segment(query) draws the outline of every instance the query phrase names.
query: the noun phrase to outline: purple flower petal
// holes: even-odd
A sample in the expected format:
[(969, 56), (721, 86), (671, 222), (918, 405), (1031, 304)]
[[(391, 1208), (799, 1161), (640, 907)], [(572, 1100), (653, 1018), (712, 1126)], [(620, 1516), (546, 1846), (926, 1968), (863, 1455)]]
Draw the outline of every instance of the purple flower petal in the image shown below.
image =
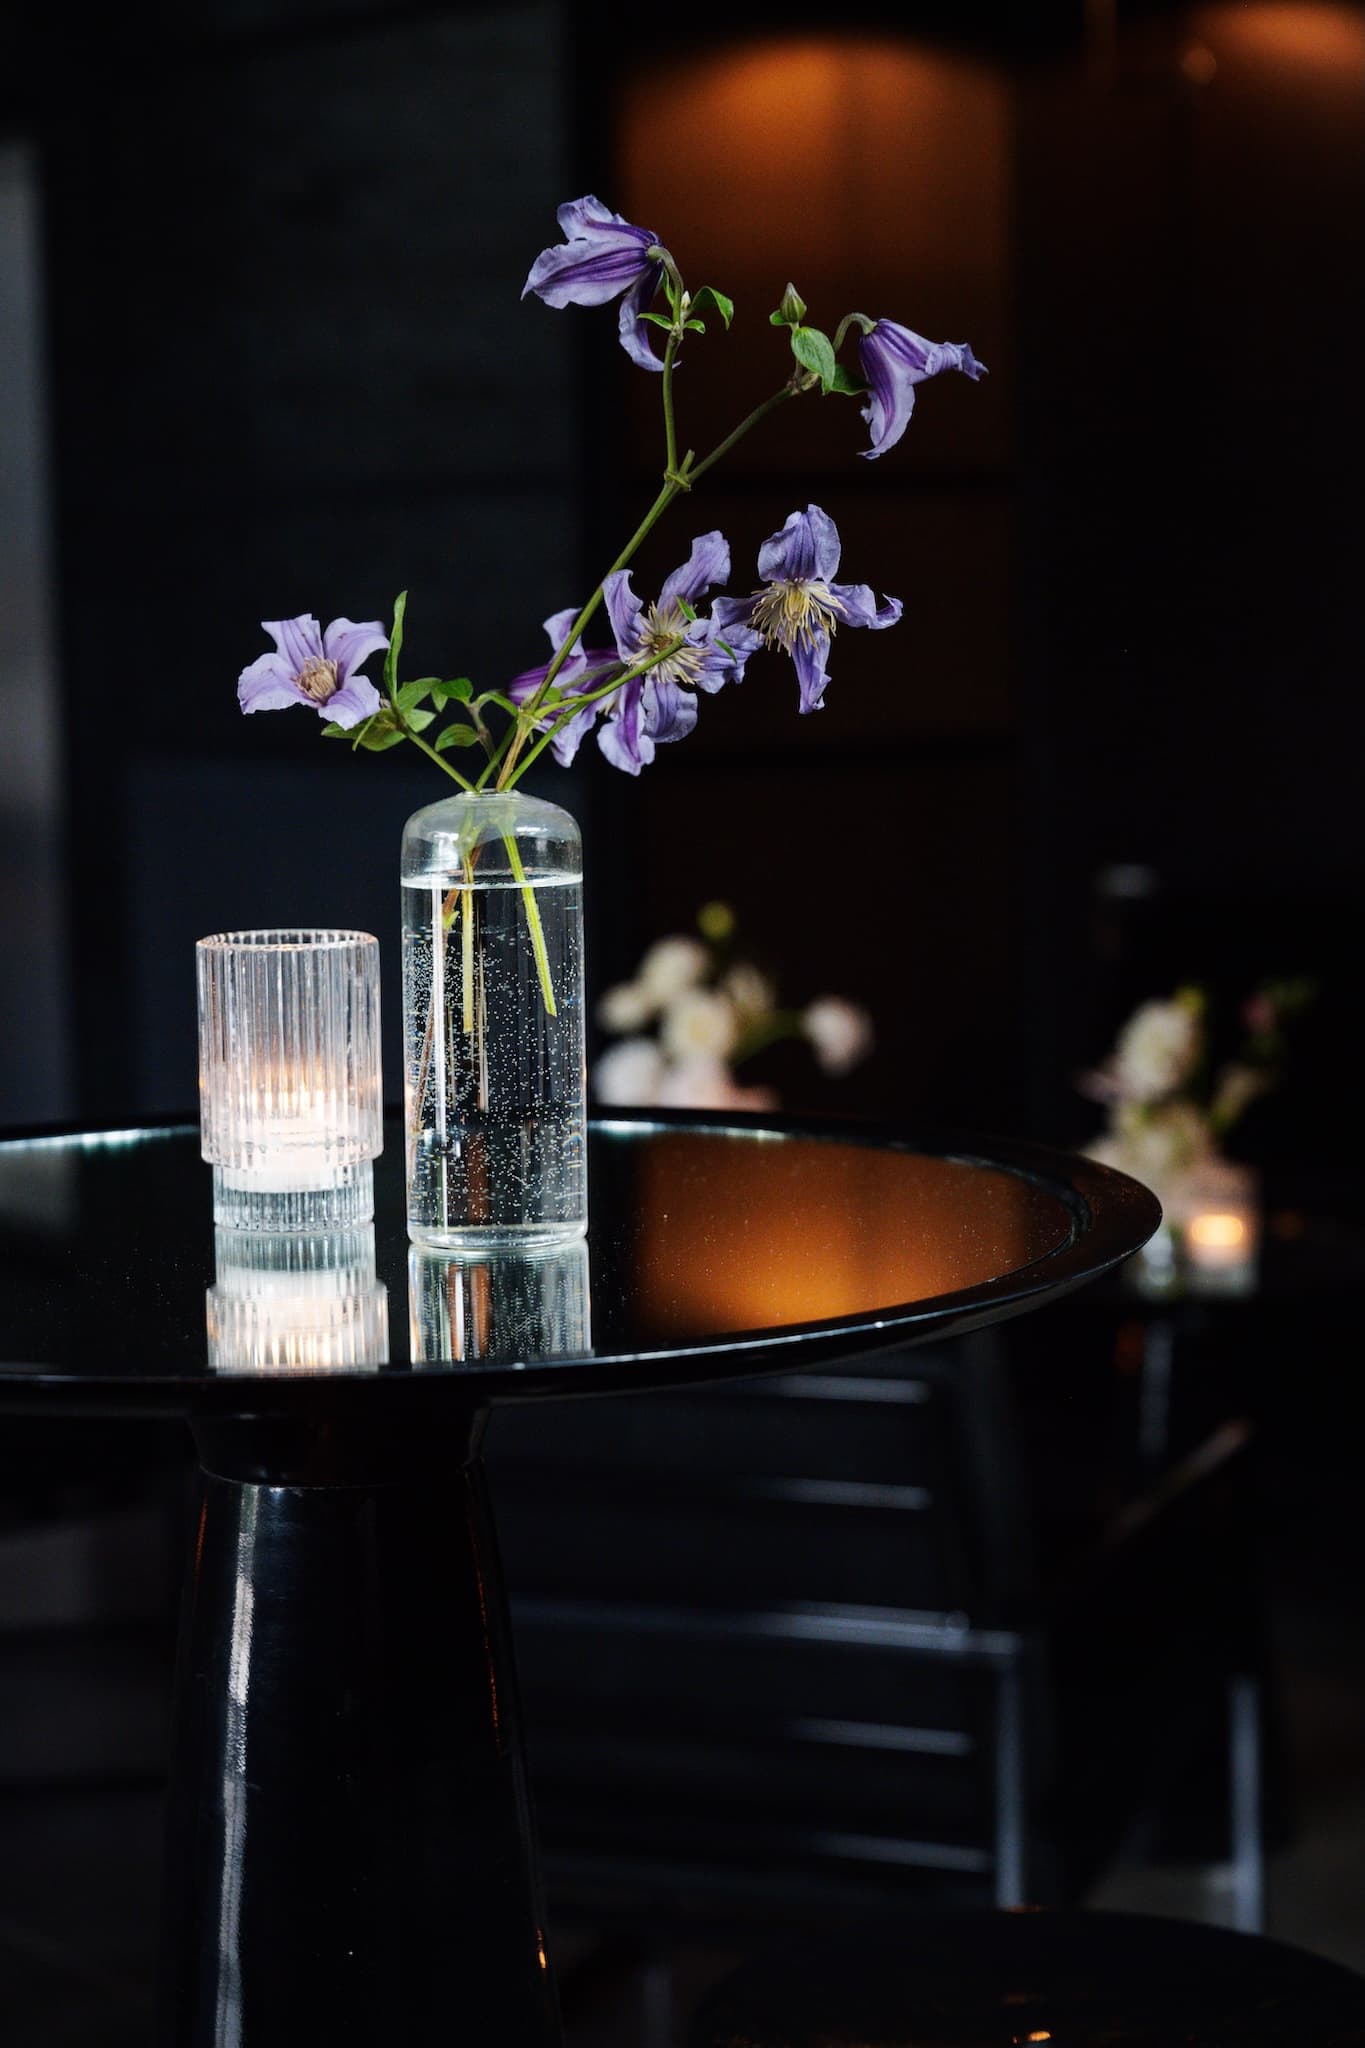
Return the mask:
[(598, 747), (613, 765), (635, 776), (654, 758), (654, 743), (645, 730), (642, 712), (644, 681), (638, 678), (625, 685), (614, 704), (614, 715), (606, 721), (598, 731)]
[(761, 635), (753, 634), (750, 623), (757, 600), (755, 594), (740, 598), (721, 596), (712, 601), (711, 626), (734, 645), (733, 635), (748, 633), (753, 638), (755, 649), (763, 644)]
[[(572, 239), (589, 236), (596, 229), (629, 227), (624, 218), (610, 209), (594, 195), (585, 195), (576, 201), (562, 203), (556, 210), (557, 224), (566, 237)], [(645, 235), (645, 230), (631, 229), (632, 234)]]
[(364, 677), (352, 675), (326, 702), (313, 706), (323, 718), (349, 729), (362, 722), (380, 709), (383, 701), (375, 687)]
[(241, 710), (246, 714), (278, 708), (290, 708), (296, 703), (308, 701), (296, 685), (286, 662), (279, 653), (269, 653), (261, 656), (241, 672), (238, 684), (238, 697)]
[(317, 619), (309, 614), (290, 619), (272, 622), (262, 621), (262, 628), (275, 642), (291, 676), (298, 676), (309, 659), (324, 659), (322, 636)]
[(621, 346), (636, 365), (650, 371), (662, 372), (663, 363), (653, 347), (652, 336), (656, 331), (642, 317), (655, 297), (663, 274), (661, 268), (654, 266), (634, 283), (622, 299), (619, 310), (618, 327)]
[(916, 385), (948, 369), (956, 369), (976, 380), (986, 372), (967, 345), (933, 343), (897, 323), (882, 320), (858, 341), (860, 362), (869, 383), (869, 403), (860, 415), (871, 427), (871, 446), (862, 453), (871, 460), (896, 445), (906, 429), (913, 409)]
[(839, 601), (842, 611), (839, 623), (859, 627), (883, 629), (894, 624), (902, 617), (903, 601), (888, 597), (883, 608), (878, 609), (874, 592), (866, 585), (853, 586), (835, 583), (829, 586), (830, 594)]
[(531, 269), (521, 296), (533, 291), (552, 307), (603, 304), (652, 273), (656, 286), (660, 272), (657, 260), (650, 261), (645, 251), (658, 244), (654, 234), (627, 222), (590, 195), (560, 207), (556, 218), (569, 240), (541, 251)]
[(687, 737), (696, 725), (698, 714), (696, 697), (669, 678), (654, 676), (647, 679), (645, 694), (645, 730), (657, 744), (670, 743)]
[(696, 678), (697, 688), (713, 694), (729, 681), (742, 682), (747, 659), (763, 647), (763, 636), (748, 624), (755, 599), (740, 600), (719, 598), (713, 602), (711, 614), (703, 623), (702, 643), (706, 649), (705, 658)]
[(829, 649), (829, 635), (818, 630), (809, 637), (798, 640), (791, 651), (797, 675), (800, 694), (799, 711), (805, 714), (820, 708), (825, 690), (829, 680), (825, 667)]
[(804, 513), (797, 511), (790, 515), (779, 533), (770, 537), (759, 550), (758, 564), (760, 576), (768, 582), (829, 582), (837, 572), (841, 555), (841, 546), (835, 522), (819, 506), (809, 505)]
[(336, 663), (339, 682), (344, 685), (352, 675), (371, 654), (387, 649), (389, 641), (381, 622), (354, 623), (348, 619), (340, 618), (330, 623), (323, 634), (323, 653), (325, 658)]
[(660, 592), (659, 611), (664, 613), (682, 601), (694, 606), (712, 588), (727, 581), (730, 574), (730, 549), (724, 535), (716, 530), (694, 538), (687, 561), (667, 577)]
[(641, 606), (631, 587), (631, 572), (627, 570), (612, 572), (605, 580), (603, 587), (604, 600), (620, 657), (626, 663), (633, 663), (639, 656), (641, 648), (640, 621)]
[[(543, 628), (550, 640), (553, 652), (557, 654), (578, 615), (580, 607), (567, 607), (543, 620)], [(566, 660), (571, 661), (581, 659), (581, 642)]]

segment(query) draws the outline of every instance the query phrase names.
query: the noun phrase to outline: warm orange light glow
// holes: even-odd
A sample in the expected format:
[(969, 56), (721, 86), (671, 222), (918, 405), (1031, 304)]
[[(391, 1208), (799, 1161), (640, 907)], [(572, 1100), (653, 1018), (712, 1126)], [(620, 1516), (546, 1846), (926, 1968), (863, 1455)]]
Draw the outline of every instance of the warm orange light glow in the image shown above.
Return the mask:
[(1184, 77), (1192, 84), (1207, 85), (1216, 77), (1218, 67), (1215, 55), (1205, 44), (1192, 44), (1185, 51), (1180, 60), (1180, 69)]
[[(620, 135), (623, 182), (633, 215), (668, 235), (689, 277), (697, 265), (741, 281), (760, 274), (770, 289), (773, 262), (790, 266), (799, 282), (828, 270), (857, 273), (875, 294), (915, 271), (958, 280), (964, 273), (998, 286), (1008, 270), (1009, 104), (1005, 81), (987, 68), (887, 37), (850, 34), (772, 38), (669, 63), (666, 138), (661, 137), (659, 80), (652, 69), (627, 85)], [(875, 317), (891, 310), (874, 297), (865, 309)]]
[(1236, 1215), (1214, 1213), (1194, 1216), (1188, 1224), (1188, 1238), (1192, 1247), (1221, 1250), (1240, 1246), (1246, 1238), (1247, 1228), (1244, 1219)]
[(1361, 71), (1365, 66), (1365, 20), (1358, 10), (1337, 4), (1279, 4), (1279, 0), (1253, 0), (1253, 4), (1240, 3), (1199, 8), (1196, 19), (1199, 37), (1219, 53), (1325, 75), (1341, 76), (1352, 92), (1358, 91)]
[(646, 1149), (633, 1197), (643, 1246), (644, 1302), (652, 1329), (674, 1335), (758, 1329), (922, 1300), (986, 1281), (1038, 1258), (1064, 1241), (1068, 1226), (1061, 1205), (1012, 1174), (850, 1144), (768, 1144), (755, 1139), (715, 1137), (713, 1158), (693, 1141), (663, 1137)]
[(1027, 2042), (1034, 2043), (1051, 2041), (1053, 2037), (1049, 2030), (1039, 2030), (1028, 2033), (1025, 2038)]

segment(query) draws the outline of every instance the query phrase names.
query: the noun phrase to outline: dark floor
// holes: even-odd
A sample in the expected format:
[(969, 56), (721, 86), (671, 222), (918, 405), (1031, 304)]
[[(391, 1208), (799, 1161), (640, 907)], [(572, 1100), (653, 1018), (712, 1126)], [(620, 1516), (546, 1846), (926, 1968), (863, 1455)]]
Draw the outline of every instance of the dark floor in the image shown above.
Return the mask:
[[(165, 1506), (92, 1531), (77, 1516), (54, 1529), (16, 1518), (0, 1531), (0, 2048), (145, 2048), (151, 2037), (160, 1829), (161, 1708), (167, 1686), (167, 1587), (150, 1560), (167, 1549)], [(1358, 1546), (1355, 1436), (1349, 1425), (1345, 1373), (1335, 1369), (1262, 1418), (1263, 1519), (1270, 1576), (1270, 1621), (1289, 1746), (1288, 1823), (1271, 1859), (1269, 1932), (1365, 1974), (1365, 1621), (1350, 1560)], [(572, 2048), (676, 2048), (688, 2008), (737, 1958), (724, 1950), (681, 1953), (670, 1973), (633, 1974), (620, 1959), (564, 1939), (557, 1946)], [(1126, 1861), (1110, 1871), (1088, 1904), (1226, 1922), (1230, 1900), (1223, 1872)], [(80, 1623), (92, 1611), (108, 1623), (101, 1634)]]
[[(161, 1681), (155, 1657), (124, 1639), (64, 1642), (29, 1631), (8, 1634), (0, 1674), (0, 2041), (13, 2048), (145, 2048), (152, 2026), (150, 1975), (157, 1902), (161, 1804), (147, 1741), (151, 1693)], [(1275, 1627), (1292, 1761), (1291, 1837), (1272, 1856), (1269, 1932), (1365, 1973), (1365, 1638), (1352, 1603), (1283, 1582), (1276, 1588)], [(737, 1960), (725, 1950), (679, 1953), (671, 1975), (634, 1973), (618, 1956), (598, 1956), (580, 1941), (565, 1941), (560, 1954), (572, 2048), (662, 2048), (697, 1996)], [(1124, 1864), (1107, 1876), (1089, 1902), (1097, 1907), (1227, 1921), (1229, 1898), (1220, 1871)], [(79, 1758), (82, 1781), (61, 1786)]]

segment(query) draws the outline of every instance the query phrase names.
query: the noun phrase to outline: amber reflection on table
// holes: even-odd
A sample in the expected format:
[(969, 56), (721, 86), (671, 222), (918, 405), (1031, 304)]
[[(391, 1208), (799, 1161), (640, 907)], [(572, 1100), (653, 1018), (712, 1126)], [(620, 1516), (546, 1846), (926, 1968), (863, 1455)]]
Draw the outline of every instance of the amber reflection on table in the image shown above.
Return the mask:
[(659, 1337), (750, 1330), (836, 1317), (909, 1304), (997, 1279), (1061, 1248), (1071, 1239), (1071, 1218), (1059, 1198), (1018, 1175), (949, 1159), (828, 1141), (773, 1140), (760, 1134), (657, 1134), (640, 1152), (636, 1188), (640, 1319)]

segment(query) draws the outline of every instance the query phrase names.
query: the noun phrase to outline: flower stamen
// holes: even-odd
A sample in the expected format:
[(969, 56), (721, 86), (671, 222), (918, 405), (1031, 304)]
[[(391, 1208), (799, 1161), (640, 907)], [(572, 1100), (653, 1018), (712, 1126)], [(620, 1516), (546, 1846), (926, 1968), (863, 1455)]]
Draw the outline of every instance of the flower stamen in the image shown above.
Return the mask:
[(657, 603), (651, 603), (642, 612), (639, 623), (639, 653), (642, 658), (661, 655), (664, 649), (672, 647), (672, 652), (654, 664), (652, 674), (686, 687), (695, 688), (703, 671), (707, 654), (706, 647), (684, 640), (681, 646), (672, 646), (688, 629), (690, 621), (676, 604), (661, 612)]
[(768, 648), (779, 647), (790, 654), (799, 643), (813, 648), (823, 636), (832, 636), (837, 628), (838, 616), (845, 608), (823, 580), (788, 580), (775, 582), (754, 594), (756, 599), (751, 620), (753, 628), (762, 634)]
[(338, 692), (340, 685), (337, 661), (312, 654), (294, 679), (297, 686), (309, 700), (320, 705), (325, 704)]

